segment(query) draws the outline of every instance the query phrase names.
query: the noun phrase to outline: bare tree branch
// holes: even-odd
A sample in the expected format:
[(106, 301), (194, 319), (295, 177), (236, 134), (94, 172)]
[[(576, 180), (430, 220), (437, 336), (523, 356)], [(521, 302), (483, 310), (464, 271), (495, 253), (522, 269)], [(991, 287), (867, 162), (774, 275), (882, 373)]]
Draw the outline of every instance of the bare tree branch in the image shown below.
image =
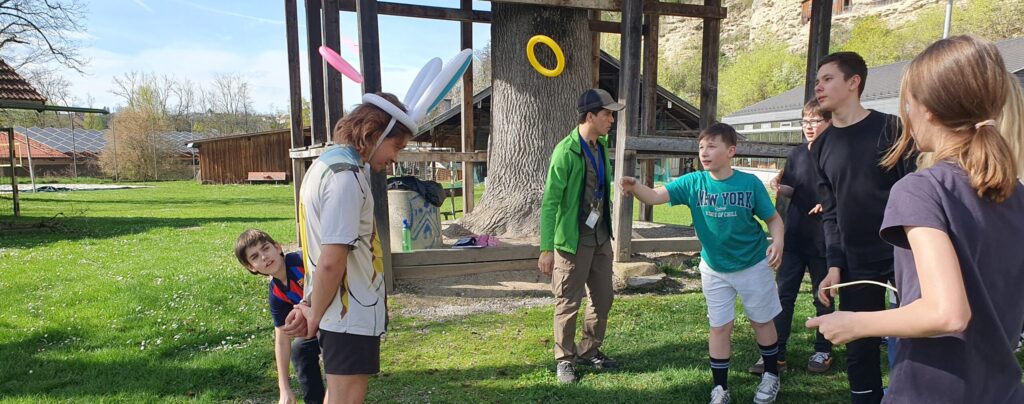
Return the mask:
[(0, 56), (13, 66), (20, 67), (30, 63), (44, 63), (53, 61), (81, 73), (88, 60), (79, 54), (80, 44), (75, 34), (85, 33), (85, 4), (80, 0), (2, 0), (0, 6)]

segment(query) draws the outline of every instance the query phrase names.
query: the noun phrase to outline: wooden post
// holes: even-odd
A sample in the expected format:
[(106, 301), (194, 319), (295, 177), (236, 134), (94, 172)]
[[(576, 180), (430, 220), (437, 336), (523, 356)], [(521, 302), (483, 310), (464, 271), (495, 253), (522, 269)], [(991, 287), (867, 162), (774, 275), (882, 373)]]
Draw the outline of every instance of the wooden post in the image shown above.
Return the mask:
[[(290, 120), (291, 140), (291, 148), (295, 148), (305, 146), (302, 121), (302, 109), (299, 48), (298, 33), (297, 0), (285, 0), (285, 13), (286, 43), (289, 80)], [(298, 221), (298, 207), (300, 196), (300, 188), (305, 172), (305, 162), (301, 159), (292, 159), (293, 202), (296, 231), (296, 240), (301, 240), (300, 227)]]
[[(342, 81), (342, 74), (333, 68), (325, 68), (326, 91), (325, 95), (327, 115), (327, 137), (332, 139), (334, 125), (341, 119), (343, 112)], [(340, 14), (337, 0), (322, 0), (323, 8), (323, 41), (326, 46), (340, 53)]]
[[(627, 149), (626, 143), (629, 136), (637, 136), (640, 132), (640, 112), (637, 107), (640, 101), (640, 74), (643, 0), (623, 0), (621, 29), (621, 65), (619, 83), (619, 102), (627, 107), (619, 113), (616, 134), (615, 165), (615, 181), (616, 185), (623, 176), (634, 176), (636, 169), (636, 153)], [(629, 260), (631, 255), (630, 248), (632, 221), (633, 197), (618, 193), (613, 219), (615, 237), (614, 252), (616, 262), (624, 262)]]
[[(374, 93), (382, 90), (381, 78), (377, 4), (377, 0), (359, 0), (357, 4), (357, 14), (361, 61), (361, 70), (363, 74), (363, 93)], [(386, 284), (386, 291), (393, 292), (392, 259), (390, 245), (390, 227), (388, 209), (386, 174), (381, 172), (371, 174), (371, 187), (374, 200), (374, 222), (382, 253)]]
[[(601, 54), (600, 31), (591, 31), (591, 59), (590, 63), (591, 69), (591, 88), (599, 88), (600, 72), (600, 65), (601, 61), (600, 56)], [(601, 21), (601, 10), (590, 10), (589, 13), (591, 21)]]
[(818, 62), (826, 56), (828, 52), (830, 37), (832, 10), (832, 1), (828, 0), (811, 0), (811, 16), (809, 30), (809, 44), (807, 58), (807, 65), (804, 102), (809, 101), (815, 97), (814, 90), (816, 78)]
[(19, 192), (15, 167), (16, 156), (15, 155), (15, 146), (14, 144), (15, 140), (13, 128), (6, 128), (2, 129), (7, 133), (8, 146), (10, 162), (10, 176), (12, 187), (12, 193), (13, 213), (14, 217), (20, 217), (20, 203)]
[(306, 0), (307, 52), (311, 94), (311, 132), (313, 144), (326, 142), (328, 138), (326, 126), (324, 90), (324, 62), (317, 49), (322, 44), (321, 21), (321, 0)]
[[(463, 152), (475, 152), (475, 140), (474, 111), (473, 96), (474, 98), (473, 67), (472, 62), (462, 78), (461, 131)], [(473, 210), (475, 194), (473, 173), (475, 164), (469, 161), (462, 161), (463, 215), (469, 214)], [(473, 48), (472, 22), (461, 22), (461, 49)], [(461, 0), (461, 8), (465, 11), (472, 11), (472, 0)]]
[[(717, 113), (718, 68), (719, 64), (721, 20), (713, 18), (703, 18), (703, 34), (701, 76), (700, 119), (700, 129), (706, 128), (716, 121)], [(705, 0), (705, 7), (720, 7), (721, 0)]]
[[(642, 136), (656, 136), (657, 96), (657, 82), (659, 19), (657, 14), (645, 14), (647, 28), (643, 41), (643, 62), (641, 113)], [(653, 187), (654, 183), (654, 160), (649, 159), (642, 161), (642, 179), (645, 185)], [(653, 221), (653, 205), (640, 204), (639, 221)]]

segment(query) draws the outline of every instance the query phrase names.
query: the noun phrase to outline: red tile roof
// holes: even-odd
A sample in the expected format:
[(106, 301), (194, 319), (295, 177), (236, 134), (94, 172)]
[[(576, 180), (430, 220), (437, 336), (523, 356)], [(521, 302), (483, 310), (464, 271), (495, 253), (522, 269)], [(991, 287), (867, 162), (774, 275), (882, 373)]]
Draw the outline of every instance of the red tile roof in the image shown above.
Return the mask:
[[(39, 142), (34, 139), (29, 143), (24, 135), (15, 132), (14, 137), (14, 149), (16, 158), (28, 158), (28, 148), (25, 146), (30, 146), (31, 150), (31, 157), (34, 159), (38, 158), (59, 159), (69, 158), (69, 156), (62, 153), (51, 147)], [(9, 153), (7, 132), (0, 132), (0, 160), (4, 160), (9, 159)]]
[(9, 65), (0, 59), (0, 100), (7, 100), (44, 103), (47, 100)]

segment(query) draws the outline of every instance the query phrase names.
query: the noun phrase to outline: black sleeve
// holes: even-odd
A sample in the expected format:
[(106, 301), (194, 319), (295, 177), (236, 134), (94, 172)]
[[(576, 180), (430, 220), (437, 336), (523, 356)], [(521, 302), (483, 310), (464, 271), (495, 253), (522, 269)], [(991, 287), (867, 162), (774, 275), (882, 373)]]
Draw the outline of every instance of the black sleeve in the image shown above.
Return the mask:
[(847, 268), (846, 255), (841, 242), (841, 233), (837, 221), (837, 213), (836, 202), (833, 185), (824, 170), (820, 160), (820, 156), (823, 145), (827, 142), (828, 129), (822, 135), (812, 146), (811, 155), (818, 178), (818, 197), (823, 209), (822, 217), (821, 217), (826, 246), (826, 262), (829, 267), (837, 267), (843, 270)]
[(796, 152), (804, 145), (799, 145), (791, 149), (787, 156), (786, 162), (782, 171), (780, 179), (779, 184), (782, 185), (794, 186), (793, 169), (794, 165), (793, 163), (795, 158)]

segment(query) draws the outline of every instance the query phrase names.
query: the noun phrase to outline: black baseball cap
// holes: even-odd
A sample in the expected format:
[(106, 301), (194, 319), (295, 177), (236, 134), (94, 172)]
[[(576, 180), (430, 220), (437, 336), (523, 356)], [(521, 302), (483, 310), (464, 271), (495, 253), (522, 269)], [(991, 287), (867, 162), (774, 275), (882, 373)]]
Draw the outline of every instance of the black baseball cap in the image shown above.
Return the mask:
[(624, 105), (615, 101), (607, 91), (600, 89), (587, 89), (580, 97), (577, 104), (577, 109), (580, 114), (592, 111), (598, 108), (602, 108), (614, 111), (619, 111), (624, 109)]

